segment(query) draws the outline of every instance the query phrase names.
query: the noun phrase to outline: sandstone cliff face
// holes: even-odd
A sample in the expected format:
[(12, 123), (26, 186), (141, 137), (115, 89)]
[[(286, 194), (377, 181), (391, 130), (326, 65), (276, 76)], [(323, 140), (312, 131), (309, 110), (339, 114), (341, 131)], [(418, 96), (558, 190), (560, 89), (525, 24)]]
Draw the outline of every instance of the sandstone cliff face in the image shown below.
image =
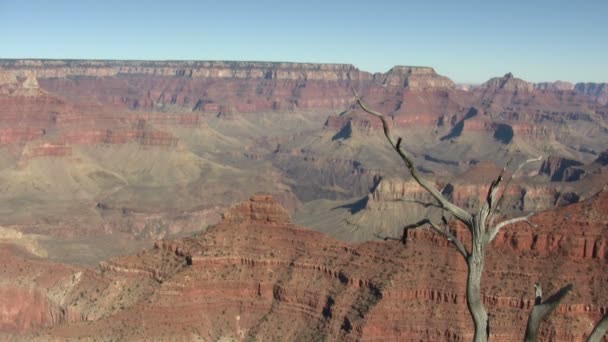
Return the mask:
[[(232, 110), (240, 113), (302, 109), (344, 109), (351, 100), (350, 86), (358, 88), (371, 84), (396, 86), (416, 91), (453, 88), (453, 82), (444, 76), (437, 75), (431, 67), (395, 67), (385, 74), (372, 75), (347, 64), (270, 63), (260, 62), (152, 62), (130, 61), (75, 61), (5, 60), (0, 62), (0, 67), (19, 77), (32, 75), (40, 79), (43, 87), (63, 96), (94, 97), (98, 102), (126, 105), (134, 109), (155, 109), (166, 110), (175, 106), (217, 114)], [(155, 83), (160, 79), (164, 86), (158, 87)]]
[[(118, 310), (85, 323), (64, 323), (40, 332), (44, 338), (74, 338), (85, 336), (133, 338), (166, 337), (177, 338), (287, 340), (311, 339), (346, 340), (439, 340), (458, 341), (470, 339), (472, 332), (464, 295), (466, 265), (444, 239), (425, 229), (413, 231), (405, 246), (396, 242), (370, 242), (359, 245), (352, 245), (330, 239), (319, 233), (300, 228), (286, 221), (286, 213), (268, 196), (255, 196), (226, 213), (226, 219), (206, 233), (191, 238), (157, 242), (155, 248), (132, 256), (112, 260), (103, 277), (112, 276), (115, 281), (151, 279), (159, 285), (141, 301)], [(533, 283), (540, 280), (546, 292), (551, 292), (568, 282), (575, 281), (575, 289), (542, 327), (542, 337), (557, 341), (582, 340), (593, 324), (607, 308), (603, 272), (606, 261), (606, 191), (593, 199), (561, 210), (543, 213), (532, 218), (539, 228), (529, 229), (522, 225), (503, 231), (489, 251), (483, 285), (484, 302), (492, 314), (492, 339), (517, 340), (523, 335), (526, 316), (533, 304)], [(466, 231), (456, 224), (451, 229), (467, 243)], [(559, 265), (550, 262), (558, 256), (563, 260)]]
[(534, 89), (534, 85), (523, 80), (515, 77), (510, 73), (506, 73), (503, 77), (499, 77), (493, 78), (487, 81), (479, 87), (485, 91), (505, 91), (512, 92), (516, 91), (523, 92), (528, 92)]
[(249, 202), (245, 202), (237, 205), (234, 209), (224, 214), (223, 217), (224, 222), (229, 223), (234, 223), (249, 222), (249, 221), (283, 225), (289, 224), (291, 221), (288, 212), (282, 207), (269, 195), (256, 195), (251, 197)]
[(545, 82), (535, 83), (534, 86), (535, 91), (536, 90), (549, 91), (571, 91), (575, 88), (573, 84), (569, 82), (560, 81), (556, 81), (554, 82)]
[(374, 80), (384, 86), (403, 87), (410, 90), (416, 91), (432, 89), (447, 89), (454, 88), (454, 83), (449, 78), (437, 74), (433, 68), (427, 67), (403, 66), (397, 66), (390, 69), (386, 74), (378, 74), (374, 75)]
[(69, 316), (66, 304), (62, 301), (71, 290), (68, 285), (79, 268), (45, 262), (37, 258), (31, 259), (31, 255), (24, 253), (20, 246), (7, 241), (0, 240), (1, 245), (0, 255), (3, 261), (0, 265), (0, 271), (3, 275), (0, 281), (0, 332), (6, 332), (20, 334), (24, 332), (38, 329), (45, 326), (50, 326), (77, 319), (77, 315)]
[(599, 103), (604, 105), (608, 104), (608, 83), (577, 83), (574, 87), (574, 91), (581, 94), (587, 95), (595, 99)]
[(0, 67), (12, 71), (17, 76), (25, 76), (28, 71), (41, 78), (58, 78), (70, 76), (85, 76), (104, 77), (122, 75), (130, 75), (175, 76), (193, 78), (221, 78), (299, 80), (326, 80), (331, 81), (365, 79), (371, 79), (371, 75), (367, 73), (361, 73), (353, 65), (343, 64), (284, 63), (262, 62), (192, 61), (158, 61), (117, 61), (73, 60), (1, 60)]
[(17, 77), (11, 72), (3, 70), (0, 70), (0, 95), (8, 95), (13, 93), (19, 87), (19, 83)]

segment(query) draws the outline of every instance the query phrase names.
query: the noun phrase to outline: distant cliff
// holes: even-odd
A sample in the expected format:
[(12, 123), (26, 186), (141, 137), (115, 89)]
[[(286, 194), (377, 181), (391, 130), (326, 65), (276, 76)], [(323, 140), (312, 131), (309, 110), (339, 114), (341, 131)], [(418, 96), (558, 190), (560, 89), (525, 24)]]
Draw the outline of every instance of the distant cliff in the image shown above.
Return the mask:
[(84, 60), (0, 60), (0, 68), (11, 70), (18, 76), (25, 76), (28, 70), (40, 78), (79, 76), (85, 76), (104, 77), (122, 75), (176, 76), (194, 78), (224, 78), (280, 80), (329, 80), (333, 81), (346, 80), (372, 80), (370, 73), (360, 71), (350, 64), (324, 64), (302, 63), (262, 62), (201, 61), (118, 61)]

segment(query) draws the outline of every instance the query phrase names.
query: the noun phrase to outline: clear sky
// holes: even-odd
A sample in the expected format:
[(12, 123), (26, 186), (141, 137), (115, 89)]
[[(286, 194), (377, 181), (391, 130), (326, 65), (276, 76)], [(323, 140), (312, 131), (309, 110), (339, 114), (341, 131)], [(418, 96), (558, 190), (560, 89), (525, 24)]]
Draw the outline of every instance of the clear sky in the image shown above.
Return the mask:
[(372, 0), (326, 1), (308, 0), (294, 1), (254, 0), (246, 1), (212, 0), (189, 1), (179, 0), (151, 1), (80, 0), (76, 1), (0, 0), (0, 58), (140, 59), (159, 60), (250, 60), (335, 63), (349, 63), (369, 72), (384, 72), (396, 65), (428, 65), (457, 82), (481, 82), (508, 72), (530, 81), (552, 81), (556, 80), (608, 82), (608, 0), (529, 0), (525, 1), (505, 0), (388, 1)]

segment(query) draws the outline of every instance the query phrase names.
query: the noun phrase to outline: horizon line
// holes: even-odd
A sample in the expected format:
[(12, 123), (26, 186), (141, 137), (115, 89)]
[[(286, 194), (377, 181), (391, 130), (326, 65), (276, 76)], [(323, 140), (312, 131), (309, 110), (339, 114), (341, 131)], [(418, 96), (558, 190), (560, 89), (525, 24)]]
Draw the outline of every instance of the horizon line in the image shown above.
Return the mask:
[(608, 81), (592, 82), (594, 81), (577, 81), (558, 80), (549, 81), (545, 80), (536, 82), (517, 77), (510, 72), (506, 72), (501, 76), (494, 76), (489, 78), (485, 81), (456, 81), (449, 77), (436, 71), (435, 67), (428, 65), (412, 65), (398, 64), (394, 65), (384, 72), (373, 72), (364, 70), (352, 63), (324, 62), (281, 61), (257, 60), (249, 60), (227, 59), (223, 60), (215, 59), (155, 59), (125, 58), (121, 59), (115, 58), (50, 58), (28, 57), (23, 58), (5, 57), (0, 57), (0, 62), (5, 61), (64, 61), (83, 62), (87, 61), (104, 62), (151, 62), (156, 63), (168, 62), (221, 63), (256, 63), (279, 64), (297, 64), (324, 65), (351, 66), (359, 71), (368, 73), (372, 75), (379, 74), (386, 74), (396, 67), (423, 68), (431, 68), (437, 75), (446, 77), (452, 81), (456, 85), (468, 85), (473, 86), (480, 85), (494, 78), (501, 78), (509, 74), (528, 83), (536, 84), (545, 83), (555, 83), (560, 82), (575, 84), (582, 83), (608, 84)]

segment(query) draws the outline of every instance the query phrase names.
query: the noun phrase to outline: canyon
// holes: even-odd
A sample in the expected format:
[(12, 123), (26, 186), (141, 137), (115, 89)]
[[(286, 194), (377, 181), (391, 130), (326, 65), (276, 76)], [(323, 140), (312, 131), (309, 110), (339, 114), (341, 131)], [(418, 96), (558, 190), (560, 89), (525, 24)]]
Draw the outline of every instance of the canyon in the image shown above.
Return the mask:
[[(369, 106), (385, 114), (391, 128), (412, 154), (419, 171), (456, 204), (473, 212), (484, 199), (490, 184), (504, 167), (510, 173), (523, 160), (543, 155), (543, 161), (527, 165), (514, 179), (503, 210), (506, 216), (534, 213), (538, 228), (516, 225), (498, 235), (490, 254), (482, 292), (494, 322), (491, 333), (498, 340), (520, 340), (532, 302), (533, 283), (540, 280), (549, 292), (573, 281), (576, 289), (542, 328), (542, 337), (557, 341), (580, 341), (606, 310), (605, 271), (608, 260), (606, 189), (608, 182), (608, 88), (605, 83), (528, 82), (508, 73), (476, 86), (462, 87), (430, 67), (396, 66), (384, 73), (369, 73), (347, 64), (190, 61), (0, 60), (0, 238), (3, 276), (0, 285), (0, 338), (23, 340), (74, 339), (96, 336), (103, 340), (180, 337), (186, 340), (311, 340), (469, 340), (472, 332), (464, 298), (465, 265), (444, 240), (426, 229), (414, 232), (406, 246), (377, 238), (399, 236), (404, 225), (441, 214), (429, 196), (410, 177), (382, 135), (381, 123), (358, 108), (351, 89), (355, 89)], [(453, 230), (466, 240), (464, 229), (452, 222)]]
[[(445, 240), (429, 230), (415, 230), (405, 245), (396, 241), (372, 241), (353, 245), (293, 224), (287, 211), (269, 195), (256, 195), (225, 212), (220, 223), (203, 233), (181, 239), (161, 240), (135, 254), (116, 258), (102, 263), (94, 270), (30, 260), (3, 252), (12, 262), (4, 266), (3, 273), (14, 272), (11, 268), (24, 269), (2, 288), (5, 331), (33, 340), (86, 338), (94, 336), (103, 340), (121, 339), (250, 340), (307, 340), (320, 338), (332, 340), (408, 340), (415, 339), (457, 341), (470, 339), (472, 332), (464, 297), (465, 263)], [(569, 282), (576, 284), (574, 290), (560, 305), (551, 319), (542, 325), (542, 339), (558, 341), (578, 341), (590, 334), (590, 327), (608, 310), (604, 268), (608, 259), (607, 220), (608, 188), (587, 200), (558, 209), (538, 213), (532, 219), (539, 227), (518, 225), (501, 232), (489, 252), (482, 290), (484, 301), (492, 317), (492, 339), (517, 340), (522, 338), (526, 319), (533, 303), (533, 283), (539, 280), (550, 293)], [(22, 286), (27, 279), (48, 286), (42, 294)], [(466, 236), (464, 228), (457, 225), (451, 227), (459, 236)]]

